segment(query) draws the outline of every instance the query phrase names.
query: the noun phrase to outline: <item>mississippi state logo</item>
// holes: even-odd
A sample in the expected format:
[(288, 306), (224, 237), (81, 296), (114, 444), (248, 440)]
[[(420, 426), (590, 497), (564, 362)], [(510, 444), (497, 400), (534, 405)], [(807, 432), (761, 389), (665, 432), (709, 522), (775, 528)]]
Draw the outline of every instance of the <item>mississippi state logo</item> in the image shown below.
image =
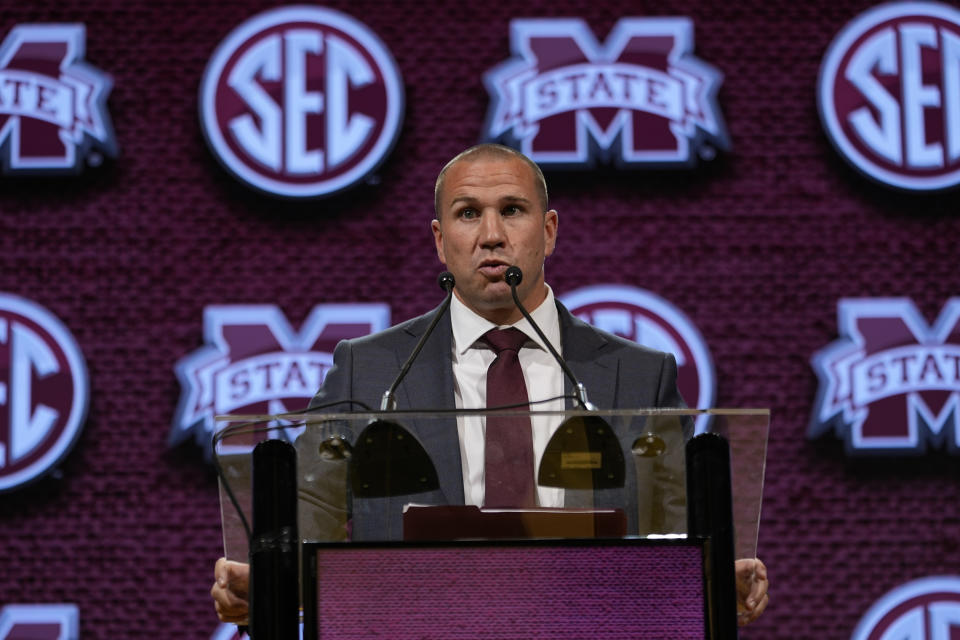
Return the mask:
[(960, 576), (937, 576), (918, 579), (900, 586), (886, 594), (873, 605), (859, 622), (850, 640), (948, 640), (960, 636)]
[(74, 604), (13, 604), (0, 607), (0, 640), (79, 640), (79, 608)]
[(946, 446), (952, 453), (960, 450), (960, 298), (950, 299), (931, 328), (910, 299), (844, 299), (838, 303), (838, 323), (840, 338), (813, 356), (812, 365), (819, 379), (819, 389), (808, 434), (812, 439), (832, 429), (844, 439), (849, 453), (923, 453), (928, 446)]
[(542, 166), (591, 167), (599, 161), (627, 167), (651, 165), (693, 165), (699, 156), (707, 160), (715, 156), (715, 148), (729, 149), (728, 136), (715, 98), (723, 77), (718, 71), (693, 56), (693, 22), (687, 18), (622, 18), (603, 44), (599, 44), (587, 24), (581, 19), (514, 19), (510, 25), (511, 58), (486, 73), (484, 79), (491, 101), (484, 134), (487, 139), (513, 145)]
[[(673, 354), (678, 365), (678, 386), (683, 397), (691, 407), (712, 408), (715, 400), (715, 381), (713, 363), (705, 341), (696, 327), (679, 309), (664, 299), (646, 290), (622, 285), (596, 285), (577, 289), (558, 298), (576, 316), (596, 327), (654, 349)], [(696, 433), (706, 432), (710, 416), (698, 416), (696, 423)]]
[(50, 470), (66, 456), (78, 438), (85, 420), (89, 401), (89, 384), (85, 361), (73, 337), (64, 325), (47, 310), (28, 300), (9, 294), (0, 293), (0, 492), (11, 490), (34, 480)]
[(36, 24), (15, 26), (0, 45), (0, 159), (5, 173), (73, 173), (82, 170), (84, 160), (93, 165), (101, 164), (103, 156), (93, 150), (112, 156), (116, 156), (116, 143), (105, 103), (113, 84), (108, 76), (83, 61), (85, 49), (85, 29), (83, 24)]
[(342, 13), (320, 7), (294, 6), (265, 11), (241, 24), (218, 46), (206, 69), (200, 88), (201, 125), (211, 150), (224, 166), (240, 180), (262, 191), (281, 196), (300, 198), (328, 195), (357, 183), (374, 170), (388, 154), (399, 132), (404, 106), (403, 83), (393, 58), (379, 38), (364, 25)]
[(300, 331), (294, 331), (281, 310), (273, 305), (246, 306), (242, 305), (208, 306), (204, 313), (204, 338), (206, 345), (180, 360), (174, 368), (181, 387), (181, 395), (168, 442), (173, 447), (192, 435), (209, 454), (215, 415), (232, 413), (257, 414), (277, 414), (305, 409), (332, 365), (334, 348), (340, 340), (362, 336), (388, 327), (390, 319), (389, 306), (382, 304), (328, 304), (315, 306)]
[(818, 88), (818, 102), (822, 123), (830, 140), (842, 156), (862, 173), (882, 183), (902, 189), (923, 191), (948, 188), (960, 183), (960, 11), (947, 5), (929, 2), (895, 2), (878, 6), (861, 14), (843, 28), (828, 48), (821, 67)]

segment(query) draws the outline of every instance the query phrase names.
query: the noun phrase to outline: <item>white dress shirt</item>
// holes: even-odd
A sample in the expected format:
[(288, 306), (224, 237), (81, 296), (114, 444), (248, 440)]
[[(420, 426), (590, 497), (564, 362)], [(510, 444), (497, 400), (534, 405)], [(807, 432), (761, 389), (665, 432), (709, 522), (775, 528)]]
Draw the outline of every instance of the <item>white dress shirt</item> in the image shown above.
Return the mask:
[[(518, 352), (530, 403), (551, 398), (559, 399), (530, 405), (533, 411), (562, 411), (565, 407), (564, 394), (564, 379), (562, 370), (525, 317), (512, 325), (496, 325), (473, 312), (454, 295), (450, 309), (453, 337), (452, 352), (456, 407), (469, 409), (486, 407), (486, 373), (496, 354), (487, 344), (478, 340), (490, 329), (512, 326), (524, 332), (529, 339)], [(457, 419), (461, 454), (465, 504), (482, 506), (484, 497), (484, 470), (485, 424), (480, 416), (462, 416)], [(552, 290), (547, 286), (547, 297), (535, 310), (528, 310), (555, 349), (561, 353), (559, 318)], [(536, 416), (531, 421), (535, 470), (539, 466), (546, 444), (561, 421), (560, 416)], [(563, 489), (537, 487), (537, 502), (540, 507), (563, 507)]]

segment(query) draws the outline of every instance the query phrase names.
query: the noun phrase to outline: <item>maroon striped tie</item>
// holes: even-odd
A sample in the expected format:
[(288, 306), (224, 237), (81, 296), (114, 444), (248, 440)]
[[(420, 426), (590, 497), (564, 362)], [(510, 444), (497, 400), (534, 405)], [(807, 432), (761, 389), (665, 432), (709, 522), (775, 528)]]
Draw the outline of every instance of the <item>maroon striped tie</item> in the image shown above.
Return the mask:
[[(529, 418), (525, 416), (506, 416), (488, 415), (486, 422), (485, 439), (485, 507), (506, 508), (526, 508), (535, 506), (535, 490), (533, 464), (532, 432)], [(518, 353), (528, 336), (516, 328), (494, 329), (486, 333), (481, 339), (493, 348), (498, 355), (488, 368), (486, 385), (487, 407), (495, 407), (506, 405), (524, 405), (509, 411), (524, 411), (529, 409), (529, 400)]]

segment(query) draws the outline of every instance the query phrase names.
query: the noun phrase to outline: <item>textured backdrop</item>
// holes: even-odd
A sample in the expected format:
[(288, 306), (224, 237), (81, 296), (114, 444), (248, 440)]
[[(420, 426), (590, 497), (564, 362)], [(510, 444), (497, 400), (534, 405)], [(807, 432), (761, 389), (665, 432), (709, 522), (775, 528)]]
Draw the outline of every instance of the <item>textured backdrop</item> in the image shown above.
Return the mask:
[(908, 296), (931, 322), (949, 296), (960, 295), (958, 195), (897, 194), (863, 180), (836, 155), (821, 130), (814, 101), (818, 65), (830, 40), (847, 21), (872, 4), (866, 0), (712, 2), (708, 0), (653, 2), (329, 2), (367, 24), (393, 51), (406, 85), (406, 114), (399, 142), (371, 184), (316, 203), (289, 203), (253, 193), (225, 173), (207, 149), (197, 121), (197, 87), (212, 49), (243, 19), (272, 5), (261, 1), (3, 1), (0, 33), (24, 22), (85, 22), (88, 61), (115, 79), (109, 105), (120, 150), (118, 158), (75, 178), (0, 178), (0, 290), (22, 295), (50, 309), (71, 329), (87, 359), (92, 383), (91, 409), (81, 439), (57, 474), (0, 499), (0, 603), (65, 601), (79, 604), (82, 637), (101, 640), (159, 634), (177, 638), (208, 638), (217, 625), (208, 593), (220, 541), (215, 479), (192, 441), (172, 450), (164, 444), (179, 391), (172, 365), (202, 343), (202, 310), (207, 304), (278, 303), (296, 327), (317, 302), (370, 301), (390, 304), (394, 323), (423, 312), (440, 300), (433, 279), (439, 267), (429, 234), (433, 177), (450, 156), (478, 140), (488, 101), (480, 76), (508, 56), (508, 21), (515, 16), (582, 16), (602, 40), (622, 15), (687, 15), (695, 21), (695, 54), (726, 74), (719, 97), (733, 149), (693, 172), (618, 173), (609, 169), (552, 180), (552, 203), (560, 212), (559, 252), (547, 262), (547, 278), (558, 293), (601, 282), (624, 283), (655, 291), (685, 311), (704, 334), (716, 362), (719, 406), (772, 408), (772, 422), (759, 553), (770, 569), (772, 603), (762, 619), (742, 634), (748, 638), (843, 639), (879, 595), (911, 578), (960, 571), (959, 465), (941, 452), (908, 462), (848, 461), (832, 436), (812, 443), (804, 438), (816, 387), (809, 356), (837, 337), (836, 304), (840, 297)]

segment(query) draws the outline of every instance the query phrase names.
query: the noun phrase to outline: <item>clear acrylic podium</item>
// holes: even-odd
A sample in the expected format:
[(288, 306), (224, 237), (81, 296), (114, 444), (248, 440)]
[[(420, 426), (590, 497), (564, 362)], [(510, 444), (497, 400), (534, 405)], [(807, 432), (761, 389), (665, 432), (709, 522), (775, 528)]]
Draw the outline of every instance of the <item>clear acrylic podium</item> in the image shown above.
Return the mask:
[[(258, 443), (272, 438), (292, 442), (296, 453), (298, 539), (302, 540), (305, 638), (503, 638), (736, 638), (736, 629), (718, 619), (735, 620), (735, 594), (731, 592), (732, 558), (755, 558), (762, 497), (769, 414), (767, 410), (638, 409), (607, 411), (521, 412), (553, 434), (535, 459), (538, 499), (544, 506), (519, 511), (465, 506), (459, 429), (482, 429), (485, 411), (326, 413), (220, 417), (213, 453), (221, 471), (221, 510), (226, 558), (246, 562), (249, 556), (248, 532), (252, 514), (251, 454)], [(728, 555), (716, 556), (725, 536), (704, 530), (704, 514), (713, 519), (717, 507), (732, 523)], [(713, 460), (725, 461), (729, 455), (729, 486), (711, 479)], [(714, 452), (688, 470), (688, 456), (703, 442)], [(708, 433), (691, 440), (695, 420), (708, 415)], [(688, 492), (688, 477), (699, 486), (699, 506)]]

